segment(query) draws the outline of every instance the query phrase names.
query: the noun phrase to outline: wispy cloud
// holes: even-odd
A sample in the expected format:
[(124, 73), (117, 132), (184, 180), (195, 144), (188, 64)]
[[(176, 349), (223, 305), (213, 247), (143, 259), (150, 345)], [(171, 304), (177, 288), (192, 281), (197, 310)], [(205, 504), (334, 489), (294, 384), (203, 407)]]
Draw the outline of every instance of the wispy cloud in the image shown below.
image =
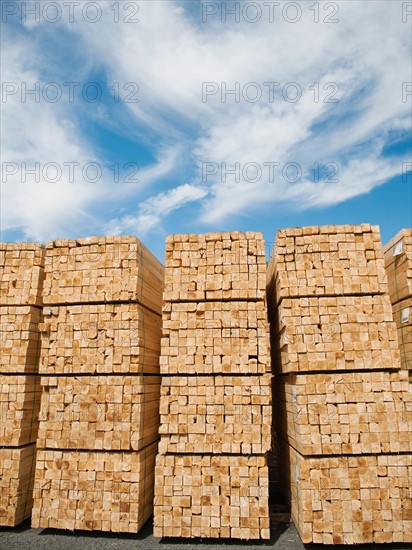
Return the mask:
[(188, 184), (183, 184), (168, 191), (160, 193), (148, 199), (140, 204), (136, 215), (127, 215), (119, 219), (115, 219), (110, 222), (107, 227), (108, 233), (116, 235), (123, 234), (130, 232), (144, 236), (151, 230), (161, 224), (167, 215), (176, 210), (193, 202), (204, 198), (208, 192), (206, 189)]
[[(137, 182), (117, 187), (108, 176), (94, 185), (80, 179), (73, 184), (62, 181), (53, 187), (43, 182), (25, 193), (15, 178), (12, 185), (3, 185), (3, 203), (9, 205), (2, 218), (2, 229), (23, 227), (26, 235), (40, 238), (81, 226), (103, 231), (146, 233), (162, 225), (167, 216), (179, 208), (188, 214), (195, 205), (201, 222), (213, 226), (263, 205), (280, 204), (289, 209), (332, 205), (371, 191), (401, 172), (403, 157), (383, 154), (393, 136), (405, 136), (411, 121), (410, 98), (402, 98), (402, 83), (410, 81), (410, 26), (402, 21), (402, 7), (392, 2), (318, 2), (320, 23), (316, 23), (307, 2), (301, 2), (302, 18), (293, 24), (282, 16), (282, 2), (272, 22), (266, 14), (258, 23), (236, 22), (229, 16), (224, 24), (219, 13), (202, 23), (201, 10), (182, 2), (139, 2), (138, 24), (113, 23), (113, 11), (108, 3), (100, 3), (105, 16), (95, 25), (79, 18), (73, 23), (31, 26), (31, 38), (22, 32), (11, 37), (4, 55), (8, 80), (42, 80), (49, 73), (47, 39), (52, 36), (63, 57), (65, 45), (57, 35), (62, 30), (72, 36), (73, 55), (67, 69), (71, 76), (76, 70), (84, 76), (99, 70), (107, 83), (137, 83), (139, 102), (124, 104), (120, 117), (110, 104), (98, 109), (81, 105), (75, 118), (64, 104), (22, 104), (17, 97), (7, 103), (5, 125), (8, 141), (3, 159), (18, 162), (33, 158), (45, 163), (77, 160), (82, 164), (92, 161), (106, 165), (96, 137), (82, 122), (82, 116), (113, 130), (130, 132), (136, 142), (150, 148), (155, 162), (141, 168)], [(244, 168), (251, 162), (262, 168), (268, 163), (277, 163), (274, 179), (264, 169), (258, 181), (245, 178)], [(337, 177), (331, 183), (323, 172), (321, 178), (310, 178), (314, 164), (321, 166), (331, 163), (338, 168)], [(298, 164), (302, 172), (300, 180), (291, 184), (281, 171), (290, 163)], [(223, 177), (222, 166), (232, 167), (240, 165), (240, 177)], [(338, 7), (335, 24), (323, 22), (332, 5)], [(36, 36), (29, 63), (23, 48)], [(250, 92), (261, 89), (262, 97), (255, 102), (249, 100), (247, 85)], [(205, 178), (205, 163), (214, 163), (219, 169)], [(224, 95), (224, 89), (233, 90), (239, 85), (240, 94)], [(205, 82), (216, 92), (205, 96)], [(291, 100), (295, 91), (302, 93), (298, 101)], [(65, 66), (55, 69), (63, 79)]]

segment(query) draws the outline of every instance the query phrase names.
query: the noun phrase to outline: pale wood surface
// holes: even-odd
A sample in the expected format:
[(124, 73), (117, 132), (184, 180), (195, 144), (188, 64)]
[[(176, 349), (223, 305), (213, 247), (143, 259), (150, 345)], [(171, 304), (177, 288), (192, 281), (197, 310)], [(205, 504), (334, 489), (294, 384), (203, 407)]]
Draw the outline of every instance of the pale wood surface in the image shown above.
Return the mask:
[(178, 376), (162, 377), (162, 388), (160, 401), (161, 437), (159, 451), (165, 453), (199, 453), (264, 454), (270, 450), (272, 415), (271, 375), (267, 374), (263, 376)]
[(156, 479), (154, 505), (154, 536), (189, 537), (205, 537), (251, 539), (269, 539), (268, 470), (265, 457), (261, 456), (177, 455), (167, 455), (159, 454), (156, 461)]
[(170, 235), (166, 237), (165, 269), (165, 286), (164, 301), (186, 301), (254, 299), (263, 299), (265, 294), (266, 265), (265, 260), (265, 245), (261, 233), (254, 233), (229, 232), (225, 233), (217, 233), (177, 235)]
[[(278, 231), (274, 250), (268, 266), (268, 279), (269, 301), (276, 299), (277, 302), (286, 297), (329, 296), (345, 294), (382, 294), (387, 292), (387, 283), (382, 246), (378, 226), (363, 225), (319, 226), (284, 229)], [(273, 296), (276, 287), (276, 297)]]
[(160, 380), (158, 376), (95, 375), (93, 376), (67, 376), (41, 377), (41, 383), (44, 389), (39, 417), (40, 421), (38, 441), (38, 448), (57, 449), (120, 450), (139, 450), (158, 438)]
[(407, 373), (403, 371), (374, 371), (372, 372), (351, 372), (324, 374), (303, 374), (289, 375), (275, 378), (274, 398), (277, 408), (276, 420), (277, 434), (303, 455), (379, 454), (384, 453), (412, 452), (411, 428), (412, 424), (412, 402)]
[(282, 458), (287, 466), (281, 481), (290, 488), (290, 501), (292, 518), (304, 543), (344, 544), (412, 542), (412, 501), (410, 497), (410, 482), (412, 478), (412, 454), (385, 454), (357, 456), (323, 457), (303, 457), (292, 448), (286, 446), (282, 453)]
[(153, 478), (157, 444), (153, 444), (137, 452), (111, 452), (52, 450), (38, 450), (37, 455), (32, 527), (41, 528), (77, 529), (137, 533), (153, 512)]
[(0, 526), (14, 527), (29, 517), (31, 513), (33, 497), (32, 498), (35, 467), (35, 456), (36, 450), (35, 443), (21, 448), (0, 448)]
[(159, 373), (159, 360), (162, 318), (136, 303), (120, 304), (77, 305), (44, 307), (44, 322), (40, 327), (42, 334), (42, 345), (40, 367), (40, 374), (66, 374)]
[(135, 237), (91, 237), (83, 239), (71, 240), (65, 239), (46, 243), (45, 276), (43, 299), (45, 305), (56, 305), (98, 302), (138, 302), (159, 314), (161, 313), (164, 276), (164, 269), (162, 265), (148, 249)]
[(42, 289), (44, 277), (45, 251), (44, 246), (36, 243), (0, 243), (0, 306), (9, 305), (42, 305)]

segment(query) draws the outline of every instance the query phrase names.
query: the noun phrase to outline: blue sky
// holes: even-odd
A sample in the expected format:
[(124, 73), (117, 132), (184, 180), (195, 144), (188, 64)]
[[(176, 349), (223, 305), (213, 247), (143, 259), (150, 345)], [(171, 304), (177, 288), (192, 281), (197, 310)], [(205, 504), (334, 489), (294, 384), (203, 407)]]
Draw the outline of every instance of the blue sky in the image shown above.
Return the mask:
[(399, 1), (281, 2), (225, 2), (234, 13), (225, 13), (222, 2), (196, 1), (101, 1), (97, 3), (83, 1), (70, 8), (58, 2), (25, 2), (36, 14), (24, 13), (23, 3), (2, 1), (2, 120), (1, 241), (33, 240), (44, 242), (55, 238), (113, 234), (136, 235), (162, 260), (165, 234), (236, 230), (263, 231), (266, 240), (272, 243), (278, 228), (306, 225), (371, 223), (380, 225), (384, 243), (402, 227), (412, 226), (411, 122), (412, 108), (412, 3)]

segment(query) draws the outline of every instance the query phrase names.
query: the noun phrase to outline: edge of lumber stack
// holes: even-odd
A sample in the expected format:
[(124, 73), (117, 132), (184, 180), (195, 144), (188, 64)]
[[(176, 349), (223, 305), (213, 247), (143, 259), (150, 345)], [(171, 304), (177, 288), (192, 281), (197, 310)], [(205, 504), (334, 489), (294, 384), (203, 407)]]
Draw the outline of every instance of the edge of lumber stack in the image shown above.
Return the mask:
[(38, 431), (38, 418), (41, 388), (38, 372), (40, 349), (40, 341), (39, 328), (42, 318), (41, 308), (45, 253), (43, 246), (37, 243), (0, 243), (0, 386), (0, 525), (13, 527), (30, 517), (32, 508), (32, 493), (35, 469), (36, 438)]
[(304, 543), (343, 544), (412, 541), (412, 512), (409, 490), (412, 462), (412, 444), (410, 436), (412, 421), (412, 400), (406, 373), (401, 369), (396, 330), (390, 301), (378, 226), (358, 225), (293, 228), (279, 231), (268, 274), (268, 289), (274, 368), (279, 375), (275, 378), (274, 394), (278, 407), (277, 420), (280, 478), (284, 493), (291, 507), (292, 518)]
[(156, 465), (154, 536), (259, 539), (270, 539), (267, 451), (271, 448), (272, 420), (271, 373), (265, 291), (265, 249), (262, 234), (233, 232), (198, 235), (173, 235), (166, 238), (165, 289), (163, 315), (163, 333), (161, 353), (160, 442)]
[(160, 263), (136, 237), (91, 237), (77, 240), (61, 240), (47, 243), (44, 321), (41, 326), (42, 350), (40, 365), (42, 391), (32, 526), (137, 533), (153, 512), (154, 470), (158, 441), (160, 381), (159, 366), (161, 331), (161, 312), (164, 270)]
[(401, 362), (402, 368), (409, 372), (409, 380), (412, 384), (412, 228), (408, 228), (400, 230), (384, 247), (384, 251), (386, 271), (388, 279), (390, 300), (392, 304), (394, 320), (397, 326)]

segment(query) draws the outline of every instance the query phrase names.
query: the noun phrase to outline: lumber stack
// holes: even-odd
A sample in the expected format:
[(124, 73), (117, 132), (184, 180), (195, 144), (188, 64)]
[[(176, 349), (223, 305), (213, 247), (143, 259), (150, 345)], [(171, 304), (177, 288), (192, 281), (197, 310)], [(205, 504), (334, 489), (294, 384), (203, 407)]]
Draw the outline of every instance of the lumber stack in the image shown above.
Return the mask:
[(250, 539), (269, 538), (268, 473), (267, 454), (271, 446), (271, 371), (268, 348), (268, 333), (264, 281), (265, 266), (264, 243), (261, 234), (235, 232), (169, 236), (166, 241), (165, 302), (163, 310), (163, 332), (160, 367), (162, 377), (160, 403), (161, 416), (159, 453), (156, 460), (155, 478), (154, 535), (161, 537), (205, 537)]
[(153, 513), (154, 468), (158, 442), (160, 385), (159, 364), (161, 333), (161, 299), (163, 287), (163, 267), (135, 237), (92, 237), (75, 241), (59, 240), (47, 244), (44, 318), (41, 326), (42, 346), (40, 369), (42, 388), (32, 523), (34, 527), (47, 527), (136, 533)]
[(275, 370), (280, 375), (275, 378), (274, 397), (278, 407), (276, 419), (279, 450), (280, 478), (291, 507), (292, 517), (304, 543), (324, 543), (411, 542), (411, 503), (407, 488), (412, 462), (410, 430), (412, 421), (412, 401), (406, 374), (400, 367), (396, 330), (391, 307), (378, 228), (364, 224), (359, 226), (334, 226), (293, 228), (279, 231), (268, 271), (268, 294)]
[(388, 279), (390, 300), (392, 304), (394, 320), (396, 324), (397, 328), (402, 368), (409, 372), (409, 381), (412, 383), (412, 228), (400, 230), (384, 247), (384, 253), (386, 270)]
[(0, 243), (0, 344), (1, 348), (0, 367), (0, 526), (15, 526), (31, 516), (37, 429), (40, 400), (40, 383), (38, 372), (40, 347), (39, 334), (39, 324), (41, 320), (41, 298), (44, 275), (44, 246), (34, 243)]

